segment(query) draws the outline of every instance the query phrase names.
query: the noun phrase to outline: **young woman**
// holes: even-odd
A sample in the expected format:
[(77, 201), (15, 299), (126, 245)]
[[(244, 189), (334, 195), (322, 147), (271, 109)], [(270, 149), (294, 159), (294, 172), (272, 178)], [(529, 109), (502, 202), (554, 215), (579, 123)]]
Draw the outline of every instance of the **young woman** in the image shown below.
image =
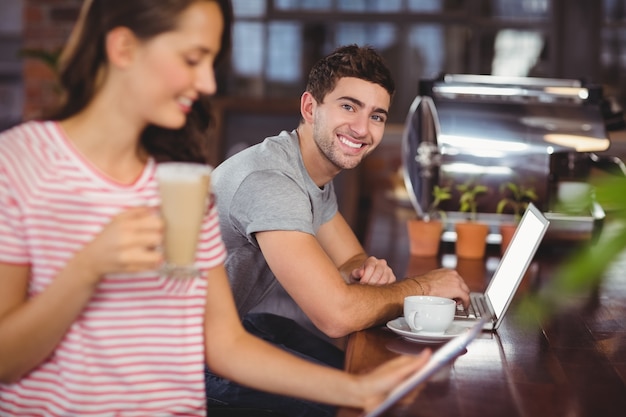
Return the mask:
[(216, 92), (213, 66), (230, 42), (231, 8), (226, 0), (86, 0), (61, 61), (61, 79), (66, 95), (59, 113), (49, 121), (30, 121), (0, 134), (0, 415), (206, 415), (203, 364), (225, 377), (256, 388), (324, 403), (370, 409), (380, 402), (387, 392), (426, 362), (428, 355), (396, 358), (366, 375), (353, 375), (300, 360), (249, 335), (241, 326), (223, 265), (225, 255), (215, 206), (211, 204), (203, 224), (196, 264), (204, 273), (182, 289), (158, 274), (163, 224), (158, 214), (159, 199), (154, 174), (157, 160), (205, 161), (204, 135), (210, 119), (203, 98)]

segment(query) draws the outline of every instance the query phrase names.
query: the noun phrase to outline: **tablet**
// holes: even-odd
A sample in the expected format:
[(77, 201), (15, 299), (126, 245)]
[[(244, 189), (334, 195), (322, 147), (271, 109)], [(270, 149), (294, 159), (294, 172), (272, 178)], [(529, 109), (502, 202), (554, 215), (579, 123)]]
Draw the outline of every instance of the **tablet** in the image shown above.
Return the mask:
[(471, 327), (465, 332), (455, 337), (442, 346), (432, 354), (428, 362), (420, 369), (390, 392), (386, 399), (378, 406), (368, 413), (363, 413), (361, 417), (378, 417), (407, 394), (419, 385), (427, 380), (443, 367), (463, 352), (466, 347), (482, 330), (485, 321), (484, 319)]

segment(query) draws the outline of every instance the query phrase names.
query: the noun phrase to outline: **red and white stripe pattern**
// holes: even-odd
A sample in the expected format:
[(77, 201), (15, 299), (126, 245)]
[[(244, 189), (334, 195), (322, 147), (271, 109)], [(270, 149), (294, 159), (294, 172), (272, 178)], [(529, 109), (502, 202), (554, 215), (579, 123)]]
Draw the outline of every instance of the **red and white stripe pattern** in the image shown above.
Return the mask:
[[(205, 415), (204, 364), (204, 331), (203, 323), (206, 283), (202, 277), (181, 285), (159, 276), (156, 270), (132, 274), (111, 274), (103, 278), (90, 302), (65, 336), (52, 356), (16, 384), (0, 385), (0, 415), (27, 415), (38, 416), (61, 415), (100, 416)], [(56, 122), (29, 122), (0, 134), (0, 262), (31, 266), (29, 296), (33, 297), (44, 290), (73, 255), (98, 234), (114, 215), (132, 206), (145, 205), (158, 208), (159, 198), (154, 177), (155, 165), (151, 160), (143, 173), (132, 185), (121, 185), (106, 176), (86, 161), (67, 139)], [(200, 237), (196, 265), (204, 271), (220, 264), (225, 260), (225, 250), (221, 237), (215, 204), (211, 204)]]

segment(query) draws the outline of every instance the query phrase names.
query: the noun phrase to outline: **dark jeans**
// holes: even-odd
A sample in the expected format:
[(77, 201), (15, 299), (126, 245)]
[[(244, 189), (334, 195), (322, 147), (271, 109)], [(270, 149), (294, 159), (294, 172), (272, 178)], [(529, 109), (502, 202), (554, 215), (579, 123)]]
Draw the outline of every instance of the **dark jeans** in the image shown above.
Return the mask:
[[(279, 413), (287, 417), (333, 417), (337, 409), (327, 405), (264, 392), (245, 387), (213, 374), (207, 367), (205, 373), (208, 416), (212, 415), (211, 410), (217, 410), (221, 408), (246, 408), (250, 407), (268, 410)], [(324, 365), (342, 369), (344, 362), (344, 354), (342, 350), (314, 335), (292, 320), (272, 314), (263, 313), (247, 314), (243, 319), (243, 324), (247, 331), (268, 342), (282, 349), (307, 360)]]

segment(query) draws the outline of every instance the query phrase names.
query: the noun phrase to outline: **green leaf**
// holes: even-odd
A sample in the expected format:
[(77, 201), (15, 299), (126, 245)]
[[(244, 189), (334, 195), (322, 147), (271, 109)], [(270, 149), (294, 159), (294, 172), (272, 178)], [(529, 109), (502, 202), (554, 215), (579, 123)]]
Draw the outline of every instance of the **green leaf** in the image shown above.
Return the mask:
[(25, 58), (29, 58), (41, 61), (49, 67), (56, 72), (58, 63), (61, 53), (61, 48), (53, 51), (49, 51), (41, 49), (29, 48), (24, 48), (26, 49), (21, 49), (18, 53), (19, 56)]
[(592, 288), (601, 282), (602, 277), (615, 261), (626, 249), (626, 177), (603, 177), (593, 182), (595, 199), (607, 213), (607, 217), (598, 241), (589, 241), (571, 255), (556, 271), (549, 283), (538, 293), (528, 294), (520, 301), (518, 308), (527, 314), (542, 320), (568, 305), (568, 301), (574, 297), (586, 294)]

